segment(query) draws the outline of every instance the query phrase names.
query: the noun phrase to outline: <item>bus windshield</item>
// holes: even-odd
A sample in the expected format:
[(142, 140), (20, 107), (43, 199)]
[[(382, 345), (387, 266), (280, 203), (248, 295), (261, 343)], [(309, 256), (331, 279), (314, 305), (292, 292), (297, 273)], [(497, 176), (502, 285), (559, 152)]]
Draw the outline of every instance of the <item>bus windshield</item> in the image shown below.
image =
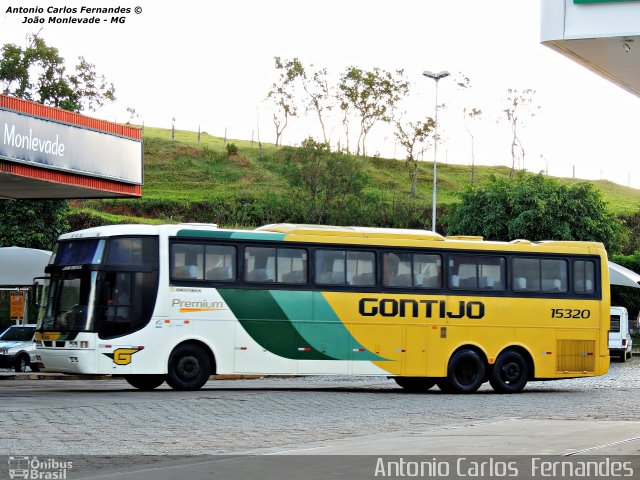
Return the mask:
[(149, 321), (157, 293), (158, 279), (158, 242), (156, 237), (120, 237), (107, 240), (82, 240), (61, 242), (57, 250), (57, 255), (47, 270), (51, 275), (44, 284), (38, 324), (38, 330), (61, 332), (98, 332), (100, 338), (110, 338), (140, 329)]
[(44, 298), (39, 315), (39, 325), (43, 330), (54, 331), (85, 331), (92, 330), (92, 316), (90, 315), (89, 302), (90, 293), (95, 282), (96, 272), (76, 270), (51, 277), (46, 283), (43, 294)]

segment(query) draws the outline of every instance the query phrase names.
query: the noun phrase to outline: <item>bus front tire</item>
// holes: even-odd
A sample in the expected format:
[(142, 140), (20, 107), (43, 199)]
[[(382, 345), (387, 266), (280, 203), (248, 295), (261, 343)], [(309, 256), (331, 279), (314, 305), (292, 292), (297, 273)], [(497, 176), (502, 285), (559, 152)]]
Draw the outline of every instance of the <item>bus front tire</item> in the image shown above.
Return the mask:
[(498, 393), (516, 393), (522, 390), (528, 381), (529, 369), (526, 359), (519, 353), (515, 351), (505, 351), (499, 355), (491, 371), (489, 382), (493, 389)]
[(166, 378), (167, 383), (175, 390), (199, 390), (208, 380), (211, 373), (211, 361), (206, 351), (201, 346), (190, 344), (185, 344), (177, 347), (172, 353), (169, 359), (168, 374)]
[(484, 361), (476, 351), (469, 349), (463, 349), (455, 353), (450, 359), (448, 369), (448, 374), (446, 378), (438, 382), (438, 386), (446, 393), (475, 393), (485, 380), (485, 375), (486, 369)]
[(132, 386), (140, 390), (149, 391), (154, 389), (165, 383), (166, 375), (128, 375), (124, 378)]
[(432, 388), (436, 384), (436, 380), (426, 377), (394, 377), (395, 382), (401, 387), (405, 390), (409, 392), (425, 392)]

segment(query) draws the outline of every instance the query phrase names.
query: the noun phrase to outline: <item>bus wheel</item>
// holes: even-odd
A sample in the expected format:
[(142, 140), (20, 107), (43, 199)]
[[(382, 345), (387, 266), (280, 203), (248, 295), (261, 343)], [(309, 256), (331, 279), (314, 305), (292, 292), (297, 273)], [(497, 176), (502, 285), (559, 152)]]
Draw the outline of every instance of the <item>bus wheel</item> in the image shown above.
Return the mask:
[(485, 380), (485, 372), (486, 370), (484, 362), (478, 353), (469, 349), (464, 349), (455, 353), (450, 359), (448, 369), (448, 374), (444, 382), (440, 386), (445, 392), (460, 393), (473, 393), (480, 387)]
[(167, 383), (174, 389), (179, 390), (198, 390), (208, 381), (211, 371), (211, 362), (207, 353), (202, 347), (192, 344), (184, 344), (177, 347), (172, 353), (169, 359), (168, 374), (166, 378)]
[(404, 389), (409, 392), (426, 392), (436, 384), (435, 380), (427, 377), (394, 377), (395, 382)]
[(516, 393), (522, 390), (528, 381), (529, 369), (527, 362), (521, 354), (515, 351), (505, 351), (499, 355), (491, 371), (489, 382), (494, 390), (499, 393)]
[(138, 389), (147, 391), (152, 390), (160, 386), (165, 381), (166, 377), (165, 375), (126, 375), (125, 380), (132, 386)]

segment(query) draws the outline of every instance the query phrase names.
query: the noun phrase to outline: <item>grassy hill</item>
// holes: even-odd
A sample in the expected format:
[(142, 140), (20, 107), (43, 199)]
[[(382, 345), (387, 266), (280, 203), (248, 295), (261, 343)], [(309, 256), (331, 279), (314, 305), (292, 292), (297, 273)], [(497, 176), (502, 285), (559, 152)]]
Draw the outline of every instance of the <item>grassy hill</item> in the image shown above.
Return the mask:
[[(238, 155), (228, 155), (223, 139), (203, 133), (198, 144), (196, 132), (176, 131), (173, 142), (170, 130), (144, 127), (144, 185), (142, 199), (73, 201), (72, 229), (105, 223), (203, 221), (216, 222), (223, 226), (252, 226), (271, 221), (286, 221), (284, 206), (276, 200), (287, 195), (288, 183), (282, 173), (282, 162), (276, 146), (263, 143), (261, 151), (256, 141), (228, 140), (238, 147)], [(362, 165), (370, 179), (364, 193), (392, 202), (407, 201), (431, 211), (432, 165), (430, 161), (421, 164), (417, 199), (414, 203), (409, 194), (410, 183), (404, 162), (392, 159), (366, 158)], [(471, 168), (467, 166), (439, 163), (438, 168), (438, 207), (444, 208), (458, 201), (458, 195), (471, 182)], [(640, 190), (624, 187), (608, 181), (592, 181), (602, 191), (611, 211), (616, 214), (633, 213), (640, 209)], [(482, 182), (492, 175), (509, 175), (509, 168), (478, 166), (476, 170), (476, 182)], [(574, 182), (580, 180), (564, 179), (563, 181)]]

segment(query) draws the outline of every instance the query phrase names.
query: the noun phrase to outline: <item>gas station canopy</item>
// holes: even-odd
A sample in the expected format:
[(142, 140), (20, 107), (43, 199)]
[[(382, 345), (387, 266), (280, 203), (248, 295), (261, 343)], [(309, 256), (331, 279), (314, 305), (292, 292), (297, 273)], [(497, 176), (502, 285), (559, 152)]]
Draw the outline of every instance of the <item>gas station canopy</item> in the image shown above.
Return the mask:
[(0, 94), (0, 198), (26, 199), (43, 198), (83, 198), (140, 197), (143, 180), (143, 152), (141, 130), (137, 128), (87, 117), (79, 114)]
[(541, 21), (541, 43), (568, 57), (637, 96), (640, 96), (640, 1), (630, 0), (542, 0)]

